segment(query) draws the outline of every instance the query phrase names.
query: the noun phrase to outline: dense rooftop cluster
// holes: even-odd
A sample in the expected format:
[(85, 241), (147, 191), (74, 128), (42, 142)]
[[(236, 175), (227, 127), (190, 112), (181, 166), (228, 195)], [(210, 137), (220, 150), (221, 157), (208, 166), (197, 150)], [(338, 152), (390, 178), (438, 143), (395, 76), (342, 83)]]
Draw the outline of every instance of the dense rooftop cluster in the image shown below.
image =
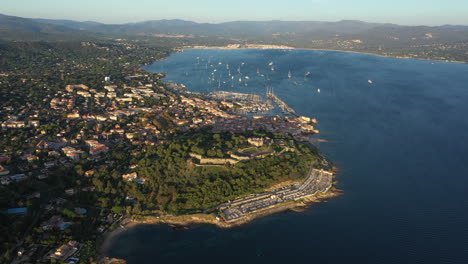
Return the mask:
[[(0, 222), (2, 261), (10, 262), (14, 259), (20, 263), (47, 263), (52, 261), (93, 263), (96, 252), (96, 238), (123, 219), (125, 215), (170, 212), (175, 214), (198, 212), (239, 196), (259, 191), (285, 180), (298, 180), (304, 177), (311, 162), (321, 158), (299, 141), (316, 132), (313, 125), (317, 121), (304, 117), (242, 117), (238, 113), (239, 106), (249, 108), (258, 103), (239, 102), (177, 91), (160, 80), (165, 75), (148, 73), (131, 66), (164, 56), (164, 52), (123, 43), (112, 45), (85, 42), (77, 44), (38, 44), (29, 51), (34, 67), (43, 63), (43, 69), (17, 65), (10, 56), (4, 61), (0, 79)], [(141, 60), (136, 59), (134, 54), (143, 55)]]

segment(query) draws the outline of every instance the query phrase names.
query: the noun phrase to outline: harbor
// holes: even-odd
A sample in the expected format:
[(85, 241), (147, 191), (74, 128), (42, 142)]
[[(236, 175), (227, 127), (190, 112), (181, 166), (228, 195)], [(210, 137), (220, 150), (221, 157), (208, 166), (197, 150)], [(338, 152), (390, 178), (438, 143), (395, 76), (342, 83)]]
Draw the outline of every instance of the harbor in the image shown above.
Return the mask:
[(274, 93), (272, 88), (267, 88), (267, 98), (269, 98), (273, 100), (281, 109), (283, 113), (295, 116), (296, 117), (298, 117), (299, 116), (296, 111), (292, 108), (286, 103), (282, 100), (275, 94)]

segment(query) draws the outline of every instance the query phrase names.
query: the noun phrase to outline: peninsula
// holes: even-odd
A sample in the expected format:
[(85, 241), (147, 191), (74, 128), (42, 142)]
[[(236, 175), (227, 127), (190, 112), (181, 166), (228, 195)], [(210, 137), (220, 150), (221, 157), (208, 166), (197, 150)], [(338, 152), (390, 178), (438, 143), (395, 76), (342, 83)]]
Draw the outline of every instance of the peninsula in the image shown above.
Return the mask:
[[(164, 74), (144, 72), (139, 66), (164, 58), (174, 50), (147, 47), (125, 42), (112, 44), (101, 42), (23, 43), (19, 42), (0, 45), (3, 52), (0, 93), (4, 98), (0, 110), (0, 188), (3, 194), (0, 200), (1, 241), (2, 263), (41, 262), (69, 262), (94, 263), (99, 251), (127, 224), (150, 223), (166, 223), (179, 225), (206, 223), (227, 227), (242, 224), (261, 216), (300, 206), (336, 195), (333, 185), (333, 167), (307, 139), (318, 132), (315, 119), (298, 115), (277, 96), (274, 101), (289, 115), (256, 115), (275, 106), (262, 100), (257, 96), (235, 93), (221, 92), (205, 95), (192, 93), (175, 84), (168, 84), (163, 81)], [(47, 67), (35, 67), (35, 62)]]

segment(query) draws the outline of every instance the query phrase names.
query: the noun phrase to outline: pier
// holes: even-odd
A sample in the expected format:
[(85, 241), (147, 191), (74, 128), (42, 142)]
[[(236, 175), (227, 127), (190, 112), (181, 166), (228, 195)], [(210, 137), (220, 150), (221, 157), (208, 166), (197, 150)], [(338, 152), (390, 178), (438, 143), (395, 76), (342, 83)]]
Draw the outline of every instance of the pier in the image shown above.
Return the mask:
[(267, 98), (271, 99), (281, 108), (283, 112), (294, 116), (296, 117), (300, 117), (299, 116), (293, 108), (292, 108), (286, 103), (282, 100), (276, 95), (274, 93), (272, 89), (273, 88), (267, 88), (267, 94), (266, 92)]

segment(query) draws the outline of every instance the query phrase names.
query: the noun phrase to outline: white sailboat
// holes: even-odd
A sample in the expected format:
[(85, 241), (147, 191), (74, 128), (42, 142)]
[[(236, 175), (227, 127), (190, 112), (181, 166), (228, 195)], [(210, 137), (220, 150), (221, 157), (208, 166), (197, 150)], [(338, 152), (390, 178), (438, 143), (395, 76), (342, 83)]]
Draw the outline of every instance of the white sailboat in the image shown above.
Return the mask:
[(291, 79), (292, 78), (292, 74), (290, 70), (288, 73), (288, 79)]

